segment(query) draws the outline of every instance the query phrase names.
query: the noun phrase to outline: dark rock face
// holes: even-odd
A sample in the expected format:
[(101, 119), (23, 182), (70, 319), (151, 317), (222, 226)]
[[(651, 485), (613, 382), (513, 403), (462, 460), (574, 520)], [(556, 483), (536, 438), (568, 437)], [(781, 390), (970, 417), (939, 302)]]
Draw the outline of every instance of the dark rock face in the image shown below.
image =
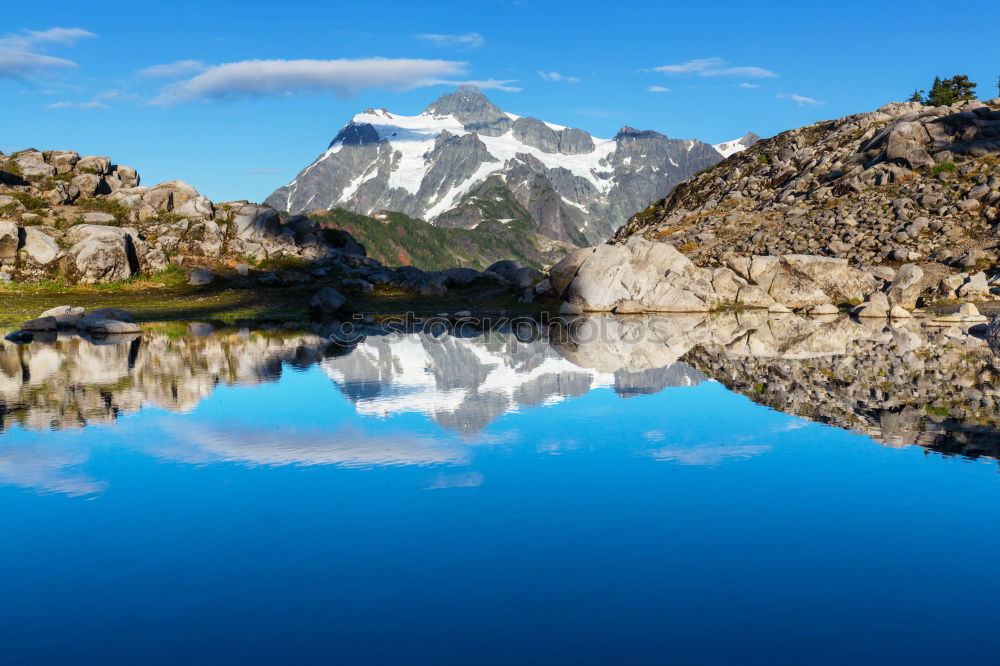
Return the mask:
[(700, 141), (671, 139), (656, 132), (625, 128), (612, 140), (599, 140), (582, 130), (551, 125), (540, 120), (506, 114), (475, 88), (463, 87), (431, 104), (419, 117), (395, 116), (384, 110), (366, 110), (340, 131), (328, 150), (287, 185), (275, 191), (267, 200), (268, 205), (294, 213), (340, 207), (362, 215), (384, 210), (401, 212), (442, 226), (472, 228), (485, 221), (525, 220), (529, 230), (554, 240), (581, 245), (605, 239), (634, 212), (667, 195), (677, 183), (723, 158), (715, 148)]

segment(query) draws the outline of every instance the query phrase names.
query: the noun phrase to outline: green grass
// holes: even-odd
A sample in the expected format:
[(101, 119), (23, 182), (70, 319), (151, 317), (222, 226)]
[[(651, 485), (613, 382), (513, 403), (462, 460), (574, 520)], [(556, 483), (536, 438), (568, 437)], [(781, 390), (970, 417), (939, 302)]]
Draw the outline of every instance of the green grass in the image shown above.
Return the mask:
[(952, 161), (946, 161), (934, 165), (931, 169), (932, 174), (936, 175), (947, 172), (954, 172), (957, 167), (956, 163)]

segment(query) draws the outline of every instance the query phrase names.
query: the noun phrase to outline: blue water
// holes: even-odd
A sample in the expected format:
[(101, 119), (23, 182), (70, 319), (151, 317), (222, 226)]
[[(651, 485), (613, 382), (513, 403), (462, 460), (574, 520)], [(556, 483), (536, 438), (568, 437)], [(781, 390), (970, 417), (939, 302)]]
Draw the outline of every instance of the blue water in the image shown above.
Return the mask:
[(52, 432), (13, 426), (0, 435), (0, 639), (4, 664), (334, 663), (339, 664), (691, 664), (996, 663), (1000, 642), (994, 613), (1000, 588), (1000, 483), (996, 463), (941, 456), (918, 447), (884, 448), (870, 438), (768, 409), (711, 381), (624, 399), (608, 387), (504, 412), (473, 433), (445, 427), (426, 412), (366, 414), (316, 365), (299, 370), (286, 366), (277, 381), (253, 386), (219, 386), (190, 410), (179, 413), (149, 406), (110, 423)]

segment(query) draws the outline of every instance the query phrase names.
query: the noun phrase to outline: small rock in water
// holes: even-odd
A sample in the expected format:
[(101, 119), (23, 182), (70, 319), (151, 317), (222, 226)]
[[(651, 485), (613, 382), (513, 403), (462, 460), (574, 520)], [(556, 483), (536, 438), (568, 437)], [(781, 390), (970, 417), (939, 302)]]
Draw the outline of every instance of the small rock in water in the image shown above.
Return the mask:
[(130, 322), (126, 322), (110, 319), (105, 319), (101, 320), (92, 320), (87, 323), (86, 330), (90, 333), (96, 335), (123, 335), (128, 334), (141, 333), (142, 329), (137, 325)]
[(16, 344), (26, 344), (32, 342), (34, 338), (34, 334), (27, 331), (20, 330), (12, 332), (5, 336), (5, 339)]
[(39, 317), (58, 317), (64, 315), (69, 315), (81, 317), (85, 314), (85, 308), (81, 307), (77, 307), (66, 305), (65, 305), (52, 308), (40, 314)]
[(24, 322), (21, 326), (22, 331), (39, 332), (54, 331), (58, 330), (58, 323), (55, 317), (51, 316), (46, 316)]

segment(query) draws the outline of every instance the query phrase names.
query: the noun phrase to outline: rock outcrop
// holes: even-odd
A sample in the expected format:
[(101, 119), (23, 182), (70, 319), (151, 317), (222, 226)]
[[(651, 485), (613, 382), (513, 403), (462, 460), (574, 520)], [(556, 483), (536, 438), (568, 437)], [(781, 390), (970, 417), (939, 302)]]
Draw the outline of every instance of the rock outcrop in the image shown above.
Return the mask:
[(1000, 220), (1000, 98), (988, 102), (970, 101), (947, 107), (926, 107), (916, 103), (893, 103), (873, 112), (822, 122), (765, 139), (678, 186), (668, 197), (634, 216), (615, 236), (617, 243), (635, 234), (675, 245), (700, 265), (723, 265), (731, 256), (813, 254), (844, 258), (855, 264), (934, 261), (966, 268), (978, 262), (996, 263), (994, 231)]
[(670, 244), (651, 241), (635, 235), (622, 244), (607, 244), (575, 253), (552, 269), (552, 285), (567, 302), (571, 311), (632, 313), (657, 312), (706, 312), (726, 307), (773, 308), (778, 305), (798, 310), (821, 306), (860, 302), (882, 288), (886, 282), (871, 273), (850, 266), (845, 259), (805, 255), (733, 257), (726, 267), (712, 268), (699, 267)]
[(195, 268), (237, 261), (294, 258), (309, 260), (336, 258), (351, 254), (364, 256), (365, 250), (343, 230), (323, 230), (302, 216), (283, 222), (276, 210), (244, 201), (213, 203), (185, 181), (173, 180), (150, 187), (139, 186), (140, 177), (133, 168), (114, 164), (107, 157), (81, 157), (75, 152), (25, 150), (6, 157), (0, 154), (0, 281), (30, 281), (50, 278), (59, 273), (71, 282), (85, 284), (116, 282), (140, 275), (153, 275), (167, 268), (170, 261)]

